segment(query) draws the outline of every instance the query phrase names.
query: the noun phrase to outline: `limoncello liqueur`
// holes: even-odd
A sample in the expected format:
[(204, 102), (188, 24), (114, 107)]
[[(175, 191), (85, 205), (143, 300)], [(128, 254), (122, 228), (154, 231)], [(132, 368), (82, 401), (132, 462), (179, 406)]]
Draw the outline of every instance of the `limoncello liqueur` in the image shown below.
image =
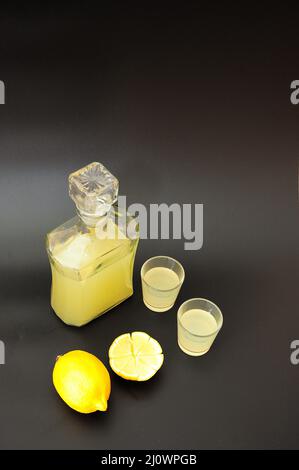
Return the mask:
[(76, 204), (78, 215), (52, 231), (47, 236), (47, 250), (50, 262), (52, 274), (51, 303), (52, 307), (59, 318), (69, 325), (82, 326), (115, 306), (133, 294), (133, 272), (134, 260), (138, 242), (138, 233), (127, 235), (127, 226), (136, 220), (127, 214), (120, 214), (116, 204), (118, 189), (118, 181), (102, 164), (95, 162), (69, 175), (69, 194)]
[[(181, 348), (190, 355), (190, 351), (195, 355), (202, 355), (208, 351), (213, 341), (215, 336), (213, 336), (217, 330), (217, 323), (214, 317), (208, 312), (201, 309), (190, 309), (181, 317), (181, 324), (183, 328), (179, 328), (178, 333), (178, 340)], [(188, 333), (192, 332), (193, 337)], [(199, 336), (200, 340), (197, 340)]]
[(149, 309), (160, 312), (166, 310), (168, 310), (173, 305), (180, 287), (180, 280), (178, 275), (171, 269), (164, 267), (155, 267), (148, 270), (144, 275), (143, 292), (144, 300)]

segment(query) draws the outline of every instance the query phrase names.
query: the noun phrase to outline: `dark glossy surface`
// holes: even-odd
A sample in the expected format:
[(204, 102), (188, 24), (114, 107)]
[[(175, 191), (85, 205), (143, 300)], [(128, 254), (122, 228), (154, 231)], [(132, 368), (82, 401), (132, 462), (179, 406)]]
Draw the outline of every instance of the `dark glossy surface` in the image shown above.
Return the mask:
[[(0, 106), (0, 184), (1, 244), (0, 337), (6, 344), (6, 364), (0, 366), (0, 448), (134, 449), (139, 448), (298, 448), (298, 412), (299, 368), (290, 364), (290, 342), (299, 337), (298, 292), (298, 230), (297, 173), (299, 107), (290, 104), (289, 82), (298, 78), (296, 16), (279, 11), (237, 12), (191, 10), (166, 12), (136, 10), (134, 14), (114, 11), (93, 12), (74, 6), (72, 11), (63, 10), (58, 16), (54, 7), (46, 12), (4, 11), (0, 19), (0, 79), (6, 83), (6, 104)], [(104, 163), (120, 180), (120, 193), (128, 195), (128, 203), (195, 202), (204, 204), (204, 246), (199, 252), (184, 251), (182, 241), (140, 241), (135, 266), (135, 296), (101, 318), (80, 329), (65, 326), (50, 310), (50, 272), (44, 244), (44, 234), (74, 215), (74, 207), (67, 193), (67, 174), (96, 159)], [(78, 347), (96, 354), (107, 364), (107, 348), (117, 335), (134, 330), (144, 330), (161, 342), (165, 352), (165, 365), (149, 383), (129, 383), (112, 374), (112, 393), (108, 413), (85, 416), (73, 412), (59, 398), (52, 387), (51, 374), (56, 355)], [(209, 298), (222, 308), (225, 323), (211, 351), (202, 358), (187, 357), (178, 348), (176, 338), (176, 310), (182, 301), (197, 296)], [(186, 278), (175, 308), (164, 314), (151, 313), (142, 303), (139, 270), (146, 258), (165, 253), (178, 259), (185, 266)]]

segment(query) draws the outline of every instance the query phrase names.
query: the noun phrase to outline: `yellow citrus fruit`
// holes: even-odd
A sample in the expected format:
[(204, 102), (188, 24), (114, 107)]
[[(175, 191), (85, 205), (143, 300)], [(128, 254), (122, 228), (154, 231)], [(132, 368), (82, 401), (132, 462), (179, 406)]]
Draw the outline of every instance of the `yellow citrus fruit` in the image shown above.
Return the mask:
[(153, 377), (163, 364), (164, 358), (160, 344), (146, 333), (142, 332), (125, 333), (114, 340), (109, 349), (109, 358), (110, 366), (116, 374), (128, 380), (141, 381), (145, 381)]
[(107, 411), (107, 402), (109, 398), (111, 389), (110, 375), (103, 363), (95, 356), (87, 352), (78, 350), (75, 350), (58, 357), (55, 364), (53, 372), (53, 383), (56, 390), (62, 399), (73, 409), (81, 413), (91, 413), (98, 410), (103, 411)]

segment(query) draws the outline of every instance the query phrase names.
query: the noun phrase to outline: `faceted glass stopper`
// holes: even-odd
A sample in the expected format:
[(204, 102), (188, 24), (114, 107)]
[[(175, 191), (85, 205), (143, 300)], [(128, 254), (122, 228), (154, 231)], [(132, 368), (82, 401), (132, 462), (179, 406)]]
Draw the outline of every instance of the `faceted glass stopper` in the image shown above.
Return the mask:
[(119, 184), (118, 180), (100, 163), (94, 162), (74, 172), (69, 175), (69, 196), (73, 199), (80, 214), (87, 217), (100, 216), (106, 214), (117, 199)]

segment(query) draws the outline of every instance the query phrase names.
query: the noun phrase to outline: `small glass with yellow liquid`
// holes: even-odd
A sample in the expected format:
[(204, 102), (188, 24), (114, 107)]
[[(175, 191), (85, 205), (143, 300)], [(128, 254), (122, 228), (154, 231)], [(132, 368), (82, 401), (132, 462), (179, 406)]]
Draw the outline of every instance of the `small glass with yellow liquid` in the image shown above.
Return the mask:
[(223, 317), (219, 307), (209, 300), (201, 298), (194, 298), (188, 300), (181, 305), (178, 311), (177, 317), (178, 329), (178, 344), (182, 351), (191, 356), (199, 356), (208, 352), (223, 324)]
[(151, 310), (157, 312), (163, 312), (169, 310), (174, 304), (184, 280), (185, 274), (182, 265), (176, 260), (167, 256), (157, 256), (147, 260), (143, 265), (141, 269), (141, 275), (143, 296), (143, 300), (146, 306)]

